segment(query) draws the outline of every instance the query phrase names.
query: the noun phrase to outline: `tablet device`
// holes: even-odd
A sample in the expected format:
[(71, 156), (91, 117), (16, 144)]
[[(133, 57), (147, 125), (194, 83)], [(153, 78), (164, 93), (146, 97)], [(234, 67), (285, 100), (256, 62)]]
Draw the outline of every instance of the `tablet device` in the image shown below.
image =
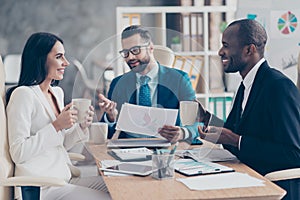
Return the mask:
[(140, 176), (147, 176), (151, 174), (152, 172), (152, 166), (143, 165), (139, 164), (129, 163), (122, 163), (120, 164), (106, 168), (100, 168), (100, 170), (104, 171), (120, 173), (126, 174), (130, 174)]

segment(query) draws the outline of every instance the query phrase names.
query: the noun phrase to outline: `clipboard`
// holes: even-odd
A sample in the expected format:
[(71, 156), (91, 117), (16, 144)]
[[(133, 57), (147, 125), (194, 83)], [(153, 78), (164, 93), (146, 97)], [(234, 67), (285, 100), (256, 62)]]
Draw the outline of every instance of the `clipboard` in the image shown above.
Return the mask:
[(207, 161), (200, 162), (192, 159), (179, 159), (175, 162), (175, 166), (174, 167), (176, 172), (180, 173), (186, 176), (190, 176), (203, 175), (221, 173), (230, 172), (234, 172), (234, 169), (220, 164)]

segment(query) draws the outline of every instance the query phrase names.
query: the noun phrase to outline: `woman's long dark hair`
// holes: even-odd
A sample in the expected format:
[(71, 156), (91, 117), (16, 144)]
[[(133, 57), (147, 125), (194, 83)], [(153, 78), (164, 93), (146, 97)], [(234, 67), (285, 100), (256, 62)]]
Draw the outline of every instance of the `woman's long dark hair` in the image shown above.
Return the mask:
[[(8, 102), (12, 93), (17, 87), (22, 86), (30, 86), (37, 85), (41, 83), (46, 79), (48, 72), (46, 65), (47, 56), (57, 41), (60, 41), (63, 45), (63, 41), (57, 36), (53, 34), (44, 32), (39, 32), (31, 35), (27, 41), (23, 50), (21, 61), (21, 71), (18, 84), (7, 91), (6, 99), (8, 104)], [(53, 85), (57, 85), (59, 81), (55, 80)]]

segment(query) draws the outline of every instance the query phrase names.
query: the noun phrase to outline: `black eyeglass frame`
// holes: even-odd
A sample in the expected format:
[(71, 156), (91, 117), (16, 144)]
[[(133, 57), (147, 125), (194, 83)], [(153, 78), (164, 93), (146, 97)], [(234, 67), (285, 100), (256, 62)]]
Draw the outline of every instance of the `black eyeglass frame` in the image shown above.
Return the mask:
[(134, 55), (137, 55), (141, 53), (141, 48), (146, 47), (147, 47), (151, 44), (150, 43), (149, 41), (148, 43), (144, 45), (140, 45), (134, 46), (129, 49), (124, 49), (120, 51), (119, 52), (123, 58), (125, 58), (129, 57), (129, 52)]

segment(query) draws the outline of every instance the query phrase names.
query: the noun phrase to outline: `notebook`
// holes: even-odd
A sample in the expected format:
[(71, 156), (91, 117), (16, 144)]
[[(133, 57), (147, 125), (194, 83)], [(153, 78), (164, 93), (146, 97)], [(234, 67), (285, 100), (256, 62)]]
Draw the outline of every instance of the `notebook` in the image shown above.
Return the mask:
[(110, 140), (107, 145), (108, 148), (119, 148), (136, 147), (140, 147), (157, 148), (167, 147), (171, 146), (171, 144), (170, 142), (166, 140), (156, 139), (147, 139), (143, 138), (145, 139), (124, 139)]
[(196, 161), (192, 159), (178, 159), (175, 163), (175, 167), (174, 165), (175, 171), (176, 171), (184, 175), (189, 176), (201, 175), (210, 174), (221, 173), (228, 172), (232, 172), (235, 170), (231, 168), (220, 164), (207, 161)]
[(141, 161), (150, 160), (153, 152), (150, 150), (144, 147), (140, 147), (142, 148), (136, 148), (118, 149), (113, 149), (110, 151), (108, 151), (108, 154), (121, 161)]

